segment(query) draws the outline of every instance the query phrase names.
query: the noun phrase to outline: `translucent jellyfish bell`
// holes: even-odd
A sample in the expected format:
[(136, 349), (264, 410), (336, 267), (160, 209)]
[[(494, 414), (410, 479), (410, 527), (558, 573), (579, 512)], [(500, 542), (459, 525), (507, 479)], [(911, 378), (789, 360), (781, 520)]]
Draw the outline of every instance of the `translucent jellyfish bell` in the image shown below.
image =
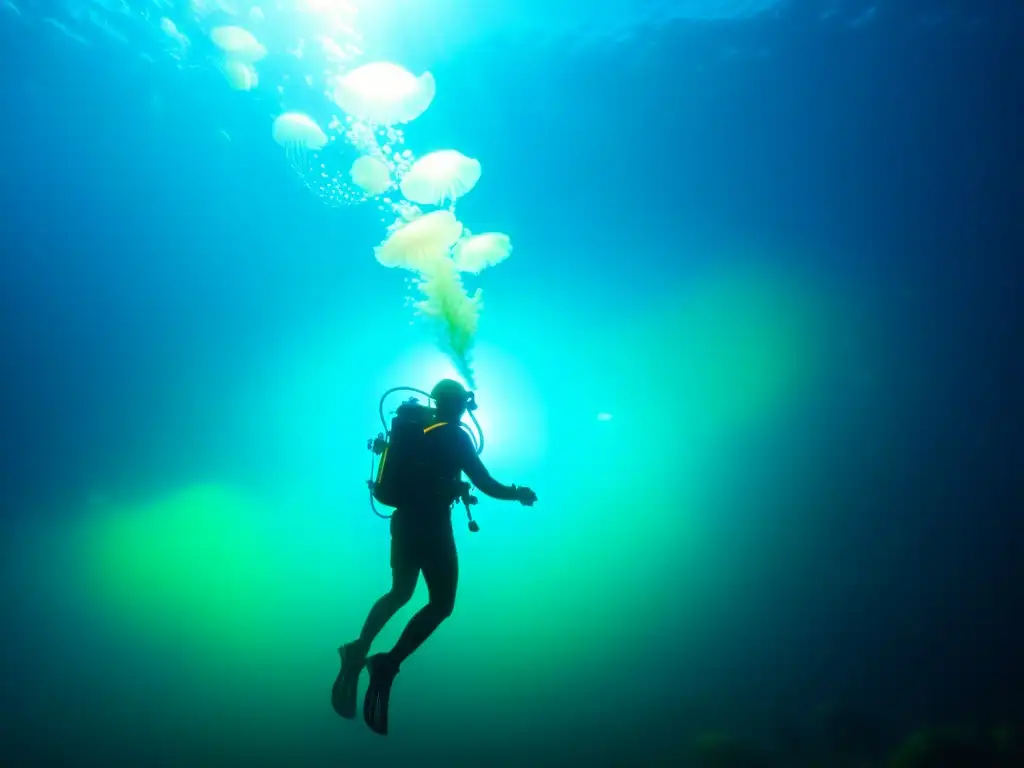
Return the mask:
[(421, 272), (429, 272), (436, 261), (450, 261), (449, 254), (451, 248), (462, 234), (463, 226), (452, 213), (446, 210), (432, 212), (416, 218), (392, 232), (375, 250), (375, 255), (379, 263), (388, 267), (398, 267)]
[(248, 64), (254, 64), (264, 58), (267, 52), (265, 47), (249, 32), (241, 27), (233, 26), (220, 26), (213, 29), (210, 34), (211, 39), (216, 47), (221, 50), (225, 57)]
[(345, 168), (351, 164), (350, 153), (354, 150), (343, 140), (331, 141), (329, 137), (309, 115), (297, 112), (288, 112), (279, 116), (274, 122), (272, 132), (274, 140), (283, 148), (288, 163), (309, 189), (328, 205), (339, 207), (357, 204), (366, 199), (365, 193), (349, 184)]
[(436, 85), (433, 77), (429, 72), (417, 77), (403, 67), (390, 62), (374, 62), (363, 65), (344, 74), (337, 82), (334, 93), (334, 102), (346, 113), (356, 119), (371, 125), (392, 126), (410, 122), (422, 115), (430, 105), (435, 95)]
[(354, 162), (350, 170), (351, 181), (362, 190), (368, 197), (375, 197), (382, 194), (390, 188), (392, 183), (389, 166), (380, 158), (363, 155)]
[(508, 235), (494, 232), (467, 236), (460, 240), (453, 248), (453, 258), (457, 269), (462, 272), (478, 273), (505, 260), (510, 254), (512, 250), (511, 241)]
[(401, 181), (400, 187), (403, 194), (410, 201), (419, 204), (441, 206), (447, 200), (453, 202), (457, 199), (464, 196), (474, 188), (481, 176), (481, 164), (477, 160), (470, 158), (455, 150), (438, 150), (422, 157), (413, 164)]
[(272, 132), (274, 140), (283, 147), (289, 163), (298, 174), (304, 175), (310, 164), (310, 153), (320, 151), (328, 142), (328, 137), (314, 120), (307, 115), (296, 112), (290, 112), (280, 115), (274, 122)]
[(230, 86), (235, 90), (244, 91), (249, 91), (256, 87), (259, 81), (257, 72), (253, 66), (237, 60), (229, 59), (222, 64), (221, 70)]

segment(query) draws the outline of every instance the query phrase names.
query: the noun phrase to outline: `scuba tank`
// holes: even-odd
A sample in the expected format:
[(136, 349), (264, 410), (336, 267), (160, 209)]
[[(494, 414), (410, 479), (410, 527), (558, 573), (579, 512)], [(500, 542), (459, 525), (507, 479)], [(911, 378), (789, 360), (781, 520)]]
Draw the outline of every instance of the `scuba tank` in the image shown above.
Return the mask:
[(373, 498), (379, 503), (395, 508), (409, 505), (415, 502), (426, 481), (426, 433), (441, 424), (434, 424), (435, 416), (433, 409), (420, 404), (414, 398), (405, 401), (397, 409), (386, 438), (378, 437), (375, 451), (380, 450), (380, 459), (372, 489)]
[[(367, 482), (370, 493), (371, 508), (377, 516), (387, 519), (391, 516), (378, 511), (375, 502), (395, 508), (423, 503), (431, 494), (436, 493), (437, 478), (430, 477), (430, 455), (427, 435), (435, 429), (446, 426), (446, 422), (437, 422), (436, 409), (420, 403), (415, 397), (405, 400), (396, 410), (389, 429), (384, 416), (384, 403), (387, 397), (397, 391), (411, 391), (431, 397), (428, 393), (409, 387), (396, 387), (385, 392), (379, 403), (379, 414), (385, 431), (366, 442), (371, 454), (371, 478)], [(477, 454), (482, 453), (483, 433), (472, 411), (476, 406), (471, 392), (466, 409), (476, 429), (476, 436), (462, 421), (457, 425), (469, 434)], [(477, 503), (478, 499), (470, 494), (470, 484), (459, 481), (456, 498), (462, 501), (466, 509), (470, 531), (475, 532), (480, 528), (472, 517), (470, 506)], [(380, 457), (374, 472), (374, 458)]]

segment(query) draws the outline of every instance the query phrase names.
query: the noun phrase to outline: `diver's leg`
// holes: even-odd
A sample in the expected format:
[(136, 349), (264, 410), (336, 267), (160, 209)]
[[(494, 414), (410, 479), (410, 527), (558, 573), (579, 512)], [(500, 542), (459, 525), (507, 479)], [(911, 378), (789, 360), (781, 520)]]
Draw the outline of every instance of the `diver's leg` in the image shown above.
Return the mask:
[(447, 530), (432, 532), (429, 539), (423, 542), (421, 565), (429, 590), (429, 603), (412, 618), (392, 651), (369, 657), (365, 663), (369, 674), (369, 682), (364, 701), (364, 720), (373, 731), (383, 735), (388, 734), (390, 692), (401, 663), (423, 643), (453, 610), (458, 577), (458, 565), (453, 533), (449, 525)]
[(423, 561), (422, 568), (429, 592), (429, 603), (412, 617), (395, 646), (388, 656), (396, 669), (422, 644), (453, 611), (458, 584), (458, 559), (453, 534), (450, 529), (440, 535)]
[(401, 536), (393, 537), (391, 554), (392, 584), (390, 591), (378, 599), (368, 614), (360, 635), (355, 644), (365, 656), (374, 640), (386, 624), (412, 597), (419, 577), (420, 565), (411, 548), (406, 545)]
[(358, 678), (366, 662), (366, 657), (372, 642), (384, 626), (402, 606), (408, 602), (414, 591), (419, 573), (419, 566), (416, 549), (409, 546), (410, 537), (401, 535), (395, 536), (395, 526), (393, 526), (391, 548), (392, 584), (391, 590), (379, 599), (370, 610), (359, 638), (338, 648), (341, 663), (341, 668), (332, 690), (332, 706), (340, 716), (349, 719), (355, 716)]

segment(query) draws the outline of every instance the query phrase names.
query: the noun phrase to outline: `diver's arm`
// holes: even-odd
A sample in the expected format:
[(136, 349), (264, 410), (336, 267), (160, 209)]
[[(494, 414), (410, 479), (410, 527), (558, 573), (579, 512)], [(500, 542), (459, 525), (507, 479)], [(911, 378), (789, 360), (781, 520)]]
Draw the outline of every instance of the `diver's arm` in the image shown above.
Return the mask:
[(467, 437), (462, 435), (459, 442), (460, 466), (474, 486), (486, 495), (499, 500), (517, 500), (519, 496), (517, 487), (513, 485), (509, 486), (504, 485), (493, 478), (480, 459)]
[(517, 486), (513, 485), (503, 485), (492, 477), (475, 452), (471, 451), (463, 466), (463, 470), (473, 485), (486, 495), (499, 500), (515, 500), (519, 499)]

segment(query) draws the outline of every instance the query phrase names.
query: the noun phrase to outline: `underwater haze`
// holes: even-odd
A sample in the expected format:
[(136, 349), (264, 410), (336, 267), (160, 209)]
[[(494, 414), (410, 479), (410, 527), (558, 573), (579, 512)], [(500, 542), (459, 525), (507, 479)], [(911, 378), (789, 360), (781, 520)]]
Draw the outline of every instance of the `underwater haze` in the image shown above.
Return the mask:
[[(1024, 13), (1019, 3), (957, 0), (599, 0), (2, 0), (0, 7), (0, 473), (1, 760), (5, 765), (206, 766), (703, 766), (875, 768), (1024, 766), (1023, 456), (1024, 326), (1022, 321)], [(367, 488), (381, 395), (392, 386), (428, 389), (447, 376), (474, 388), (485, 442), (481, 458), (498, 480), (535, 489), (535, 507), (481, 498), (473, 534), (459, 505), (452, 512), (462, 572), (455, 610), (396, 677), (386, 738), (330, 708), (340, 645), (357, 637), (370, 605), (390, 587), (388, 523), (373, 513)], [(386, 651), (428, 596), (424, 582), (373, 646)]]

